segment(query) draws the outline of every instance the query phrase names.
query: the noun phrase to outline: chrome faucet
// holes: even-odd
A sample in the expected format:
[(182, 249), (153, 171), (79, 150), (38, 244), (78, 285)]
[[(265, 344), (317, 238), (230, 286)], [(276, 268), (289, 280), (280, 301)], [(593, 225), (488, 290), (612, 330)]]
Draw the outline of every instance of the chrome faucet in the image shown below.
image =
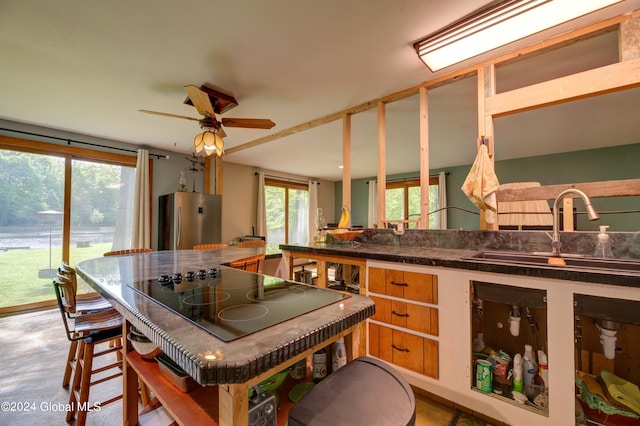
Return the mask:
[(553, 255), (560, 256), (560, 249), (562, 245), (559, 234), (559, 215), (558, 213), (560, 201), (567, 195), (572, 193), (581, 197), (585, 205), (589, 221), (599, 220), (599, 215), (592, 205), (590, 200), (585, 193), (577, 189), (567, 189), (559, 194), (556, 198), (553, 204), (553, 234), (551, 246)]

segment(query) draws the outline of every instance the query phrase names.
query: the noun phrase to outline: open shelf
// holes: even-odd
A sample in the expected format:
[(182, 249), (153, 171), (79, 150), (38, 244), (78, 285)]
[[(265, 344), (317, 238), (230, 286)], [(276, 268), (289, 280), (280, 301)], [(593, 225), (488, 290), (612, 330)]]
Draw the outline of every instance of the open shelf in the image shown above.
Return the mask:
[[(149, 389), (155, 396), (165, 409), (179, 425), (218, 425), (218, 386), (199, 386), (187, 393), (181, 391), (161, 375), (157, 362), (143, 360), (137, 352), (133, 351), (127, 353), (127, 362), (143, 380)], [(306, 379), (293, 379), (289, 374), (277, 391), (279, 398), (279, 402), (277, 410), (277, 426), (286, 426), (288, 419), (288, 413), (295, 404), (289, 398), (289, 393), (296, 384), (306, 381), (311, 381), (311, 370), (307, 368)]]
[(136, 351), (127, 352), (127, 362), (134, 370), (177, 423), (181, 425), (218, 425), (218, 386), (200, 386), (187, 393), (182, 392), (161, 375), (157, 362), (143, 360)]

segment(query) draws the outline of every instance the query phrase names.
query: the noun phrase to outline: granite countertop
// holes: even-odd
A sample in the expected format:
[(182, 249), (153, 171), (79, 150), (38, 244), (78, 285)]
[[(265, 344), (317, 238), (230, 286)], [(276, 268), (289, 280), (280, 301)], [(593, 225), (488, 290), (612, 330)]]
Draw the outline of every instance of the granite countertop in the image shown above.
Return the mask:
[[(127, 284), (141, 281), (158, 279), (160, 274), (212, 268), (224, 268), (223, 264), (236, 259), (253, 255), (263, 249), (232, 247), (224, 250), (208, 251), (162, 251), (125, 256), (103, 257), (80, 262), (76, 266), (79, 275), (97, 291), (112, 302), (118, 311), (165, 353), (176, 362), (201, 385), (212, 385), (230, 383), (243, 383), (262, 374), (270, 369), (358, 324), (374, 313), (374, 304), (368, 297), (353, 295), (343, 301), (329, 305), (229, 342), (221, 340), (155, 301), (137, 292)], [(204, 359), (206, 355), (215, 355), (217, 360)]]
[[(640, 287), (640, 263), (637, 271), (623, 271), (612, 269), (584, 268), (568, 266), (514, 264), (509, 262), (477, 260), (471, 258), (479, 252), (496, 250), (513, 252), (550, 251), (547, 237), (541, 237), (540, 233), (521, 233), (516, 236), (512, 233), (472, 231), (421, 231), (407, 232), (408, 236), (404, 241), (390, 232), (366, 230), (355, 244), (329, 239), (327, 243), (308, 245), (280, 245), (281, 249), (293, 252), (318, 254), (431, 266), (553, 279), (588, 282), (631, 287)], [(590, 239), (585, 243), (585, 234), (579, 239), (574, 236), (565, 237), (568, 246), (573, 253), (594, 251), (589, 245)], [(634, 239), (633, 249), (638, 248)], [(525, 239), (533, 234), (534, 238)]]

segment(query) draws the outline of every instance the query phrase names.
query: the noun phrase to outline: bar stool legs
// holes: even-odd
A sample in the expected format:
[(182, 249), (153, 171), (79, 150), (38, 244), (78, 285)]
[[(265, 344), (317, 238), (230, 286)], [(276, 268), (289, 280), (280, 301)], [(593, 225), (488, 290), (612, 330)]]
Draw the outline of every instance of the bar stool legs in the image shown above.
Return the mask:
[(72, 373), (77, 359), (78, 341), (71, 341), (70, 344), (65, 370), (63, 377), (62, 386), (63, 388), (67, 388), (70, 383)]
[[(122, 347), (114, 347), (101, 350), (96, 348), (97, 344), (107, 342), (117, 336), (121, 332), (119, 328), (92, 333), (79, 342), (76, 362), (66, 419), (70, 424), (76, 417), (76, 426), (85, 426), (87, 413), (97, 408), (121, 399), (122, 394), (113, 397), (105, 401), (89, 404), (89, 395), (91, 387), (115, 378), (122, 376), (122, 362), (118, 360), (98, 368), (94, 368), (94, 359), (117, 351), (121, 351)], [(109, 373), (92, 381), (93, 375), (110, 372)]]

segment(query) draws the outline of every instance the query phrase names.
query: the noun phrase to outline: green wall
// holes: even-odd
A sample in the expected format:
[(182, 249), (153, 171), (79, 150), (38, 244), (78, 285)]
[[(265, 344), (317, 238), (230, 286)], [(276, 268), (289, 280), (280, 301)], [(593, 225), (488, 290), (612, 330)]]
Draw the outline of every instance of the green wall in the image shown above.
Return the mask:
[[(636, 144), (511, 160), (497, 161), (495, 167), (500, 183), (527, 181), (537, 181), (544, 185), (575, 183), (640, 178), (640, 143)], [(592, 203), (601, 216), (600, 221), (590, 222), (582, 215), (578, 215), (577, 230), (597, 230), (599, 225), (610, 225), (610, 231), (640, 231), (640, 213), (619, 213), (609, 214), (605, 212), (640, 211), (640, 197), (593, 198)], [(447, 219), (449, 229), (479, 229), (479, 216), (463, 210), (479, 211), (468, 199), (460, 189), (469, 171), (471, 164), (444, 169), (447, 173), (447, 198), (450, 208)], [(352, 223), (367, 226), (368, 190), (367, 181), (375, 178), (352, 180)], [(336, 182), (335, 197), (336, 217), (339, 217), (339, 210), (342, 204), (342, 182)], [(388, 180), (419, 176), (418, 172), (409, 174), (389, 176)], [(581, 200), (576, 200), (574, 205), (578, 212), (584, 212), (584, 206)], [(430, 174), (436, 174), (442, 170), (432, 170)]]

